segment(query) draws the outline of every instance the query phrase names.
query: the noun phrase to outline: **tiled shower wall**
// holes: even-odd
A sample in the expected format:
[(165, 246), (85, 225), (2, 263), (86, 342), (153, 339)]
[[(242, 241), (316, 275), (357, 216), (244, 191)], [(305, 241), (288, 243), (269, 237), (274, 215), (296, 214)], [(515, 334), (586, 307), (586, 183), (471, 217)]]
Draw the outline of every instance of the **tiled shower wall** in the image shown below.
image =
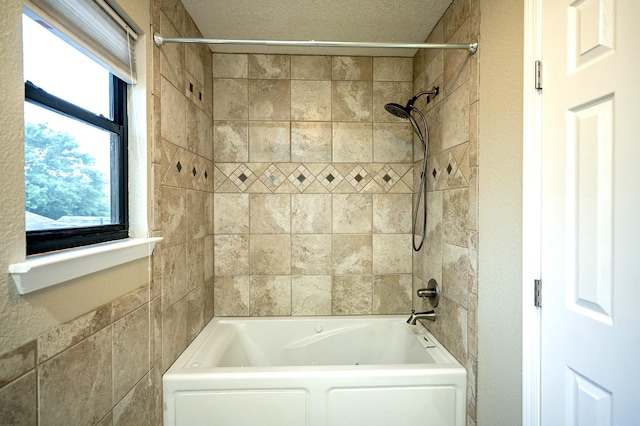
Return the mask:
[(411, 225), (413, 138), (410, 126), (382, 109), (387, 102), (405, 102), (412, 94), (412, 59), (402, 58), (237, 54), (213, 54), (214, 224), (214, 271), (215, 315), (220, 316), (337, 315), (406, 313), (410, 310), (412, 282)]
[[(427, 241), (422, 252), (414, 254), (414, 284), (416, 288), (425, 287), (429, 279), (435, 279), (443, 292), (437, 310), (437, 321), (427, 324), (434, 334), (467, 369), (467, 424), (475, 424), (476, 414), (477, 339), (477, 310), (478, 278), (477, 263), (478, 231), (478, 134), (477, 130), (479, 103), (478, 82), (478, 63), (481, 53), (481, 48), (474, 56), (463, 50), (420, 50), (414, 58), (414, 91), (421, 91), (438, 85), (442, 92), (428, 104), (423, 96), (416, 105), (426, 113), (429, 125), (430, 142), (427, 168), (428, 208)], [(466, 43), (479, 40), (479, 0), (454, 0), (427, 40), (432, 43)], [(418, 309), (430, 309), (429, 301), (416, 300), (414, 292), (414, 306)], [(414, 167), (417, 179), (421, 170), (423, 157), (418, 157)]]

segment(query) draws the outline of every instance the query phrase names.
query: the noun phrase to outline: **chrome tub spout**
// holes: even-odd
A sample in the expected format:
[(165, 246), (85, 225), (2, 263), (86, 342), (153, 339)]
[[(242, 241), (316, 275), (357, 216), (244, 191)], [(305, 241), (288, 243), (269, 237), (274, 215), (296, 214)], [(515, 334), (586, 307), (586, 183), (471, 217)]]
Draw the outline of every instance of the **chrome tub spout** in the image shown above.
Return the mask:
[(409, 318), (406, 322), (411, 325), (415, 325), (417, 321), (417, 320), (424, 319), (432, 321), (435, 321), (436, 317), (435, 311), (431, 310), (429, 311), (416, 313), (413, 309)]

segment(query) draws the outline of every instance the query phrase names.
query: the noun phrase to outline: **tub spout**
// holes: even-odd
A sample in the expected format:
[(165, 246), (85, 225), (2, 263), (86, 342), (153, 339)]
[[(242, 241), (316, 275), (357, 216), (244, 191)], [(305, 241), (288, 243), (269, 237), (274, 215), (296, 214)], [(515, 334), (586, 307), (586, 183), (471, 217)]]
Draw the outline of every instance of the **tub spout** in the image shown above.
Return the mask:
[(417, 320), (424, 319), (432, 321), (435, 321), (436, 317), (436, 315), (434, 311), (433, 310), (429, 311), (416, 313), (413, 309), (409, 318), (406, 322), (411, 325), (415, 325), (417, 321)]

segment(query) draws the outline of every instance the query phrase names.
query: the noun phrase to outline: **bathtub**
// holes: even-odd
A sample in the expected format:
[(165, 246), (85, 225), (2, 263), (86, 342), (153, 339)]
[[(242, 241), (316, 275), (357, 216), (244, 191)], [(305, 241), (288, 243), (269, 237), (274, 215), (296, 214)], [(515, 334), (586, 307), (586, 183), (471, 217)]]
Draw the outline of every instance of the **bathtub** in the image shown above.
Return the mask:
[(406, 325), (407, 316), (352, 316), (344, 317), (216, 318), (209, 323), (163, 376), (164, 425), (282, 426), (397, 425), (462, 426), (466, 424), (466, 371), (424, 327)]

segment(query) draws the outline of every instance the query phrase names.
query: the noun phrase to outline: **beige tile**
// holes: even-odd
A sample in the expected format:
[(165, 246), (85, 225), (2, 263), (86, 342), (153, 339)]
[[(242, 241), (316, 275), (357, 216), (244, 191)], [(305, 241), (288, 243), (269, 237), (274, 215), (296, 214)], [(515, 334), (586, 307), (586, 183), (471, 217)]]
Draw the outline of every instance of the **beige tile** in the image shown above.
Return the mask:
[(356, 275), (354, 276), (334, 276), (332, 282), (332, 311), (333, 315), (360, 315), (372, 313), (372, 276), (368, 275)]
[(214, 83), (213, 87), (214, 93), (214, 120), (246, 120), (248, 117), (248, 81), (237, 79), (214, 79)]
[(39, 417), (45, 424), (95, 424), (107, 414), (113, 406), (112, 397), (112, 327), (108, 327), (92, 335), (66, 351), (40, 365), (38, 370)]
[(213, 53), (212, 69), (214, 78), (248, 78), (248, 55), (244, 54)]
[(411, 234), (373, 234), (373, 273), (378, 274), (389, 274), (412, 273)]
[(468, 249), (449, 244), (443, 244), (443, 265), (442, 288), (443, 295), (456, 302), (465, 308), (467, 307), (469, 278), (470, 271), (469, 268), (470, 264), (468, 254)]
[(205, 287), (203, 282), (203, 285), (198, 287), (188, 294), (187, 299), (188, 311), (187, 324), (188, 342), (192, 341), (202, 329), (205, 323), (204, 317), (205, 303)]
[(186, 191), (187, 198), (186, 196), (187, 207), (186, 211), (187, 223), (187, 240), (195, 239), (204, 237), (207, 233), (205, 212), (205, 193), (201, 191)]
[(15, 349), (0, 355), (0, 388), (1, 388), (16, 378), (24, 374), (36, 366), (37, 340), (33, 340)]
[(113, 426), (153, 424), (155, 400), (155, 393), (154, 384), (151, 378), (151, 372), (141, 379), (137, 384), (121, 401), (119, 401), (113, 409)]
[(371, 57), (360, 57), (338, 56), (334, 56), (332, 59), (332, 80), (362, 80), (371, 81), (373, 73), (372, 70), (373, 66)]
[(412, 58), (397, 57), (373, 57), (373, 81), (398, 81), (411, 82), (413, 78), (413, 63)]
[(250, 316), (286, 316), (291, 315), (291, 276), (252, 276), (250, 283)]
[(331, 235), (327, 234), (294, 234), (292, 237), (292, 273), (300, 275), (319, 275), (331, 273)]
[(412, 218), (412, 198), (411, 194), (373, 194), (373, 233), (393, 233), (398, 234), (411, 232)]
[(150, 334), (150, 360), (151, 364), (161, 361), (162, 353), (162, 318), (163, 317), (161, 296), (154, 299), (149, 302), (150, 318), (151, 323), (149, 332)]
[(422, 279), (428, 282), (431, 278), (435, 279), (438, 283), (442, 283), (442, 245), (443, 221), (442, 216), (443, 196), (443, 192), (433, 192), (428, 194), (427, 205), (428, 214), (427, 221), (427, 231), (425, 243), (421, 252), (424, 260), (424, 268), (419, 274)]
[(474, 356), (477, 357), (478, 353), (478, 325), (477, 312), (478, 308), (477, 304), (478, 300), (478, 296), (470, 292), (468, 296), (467, 319), (468, 350), (470, 356)]
[(332, 116), (332, 86), (330, 81), (304, 80), (291, 80), (291, 119), (298, 121), (330, 121)]
[[(179, 43), (165, 44), (162, 49), (158, 49), (159, 69), (161, 76), (171, 82), (181, 92), (183, 91), (184, 79), (185, 55), (185, 46)], [(177, 32), (172, 22), (170, 14), (165, 15), (163, 12), (160, 16), (160, 21), (159, 30), (166, 34), (176, 34)]]
[(395, 103), (404, 106), (413, 95), (413, 84), (410, 82), (383, 82), (373, 81), (373, 121), (389, 122), (408, 123), (408, 122), (387, 112), (383, 107), (389, 103)]
[(411, 163), (413, 156), (413, 132), (411, 126), (405, 123), (373, 123), (373, 161), (378, 162), (390, 162)]
[(213, 195), (215, 208), (214, 217), (214, 233), (218, 235), (223, 234), (249, 234), (249, 194), (221, 194), (217, 193)]
[(411, 308), (412, 286), (412, 278), (411, 274), (396, 274), (392, 275), (375, 275), (373, 279), (373, 303), (372, 314), (404, 314), (410, 312)]
[(231, 276), (229, 277), (216, 277), (214, 280), (214, 291), (215, 295), (214, 302), (214, 311), (216, 316), (249, 316), (249, 288), (250, 280), (249, 276)]
[(470, 0), (454, 0), (443, 16), (442, 20), (444, 24), (444, 39), (448, 41), (460, 27), (469, 17), (470, 13)]
[(216, 235), (214, 238), (214, 265), (215, 275), (248, 275), (249, 271), (249, 237), (246, 235)]
[(248, 161), (248, 124), (245, 122), (229, 121), (215, 121), (213, 128), (214, 161), (219, 162), (244, 162)]
[(469, 140), (469, 97), (468, 84), (465, 83), (453, 92), (448, 94), (447, 98), (443, 102), (444, 104), (442, 113), (447, 119), (442, 121), (442, 132), (443, 148), (447, 149)]
[(435, 336), (459, 362), (465, 365), (467, 358), (467, 310), (445, 297), (441, 297), (438, 308), (436, 308), (437, 317), (435, 322), (428, 322), (429, 330), (433, 332)]
[[(448, 50), (443, 52), (444, 69), (443, 78), (444, 87), (447, 87), (450, 92), (461, 85), (469, 81), (470, 77), (470, 66), (473, 56), (465, 50)], [(469, 26), (470, 21), (467, 19), (459, 28), (449, 41), (453, 43), (470, 43)]]
[(131, 313), (113, 324), (113, 401), (118, 401), (126, 395), (134, 386), (149, 370), (149, 350), (149, 306), (148, 304)]
[(186, 147), (186, 99), (182, 93), (166, 80), (162, 78), (161, 83), (161, 132), (162, 138), (180, 147)]
[(257, 121), (249, 123), (249, 160), (253, 162), (286, 162), (290, 161), (290, 122), (263, 122)]
[(335, 234), (332, 236), (333, 268), (333, 275), (360, 274), (368, 274), (372, 273), (372, 235), (347, 235)]
[[(477, 390), (477, 384), (478, 362), (476, 358), (469, 356), (465, 368), (467, 371), (467, 418), (476, 419), (476, 415)], [(475, 424), (475, 420), (473, 423)]]
[(267, 234), (290, 233), (291, 227), (291, 196), (288, 194), (250, 194), (250, 230), (251, 234)]
[(333, 81), (332, 86), (332, 117), (334, 121), (372, 121), (372, 116), (373, 86), (371, 81)]
[(163, 243), (167, 245), (171, 245), (181, 243), (186, 240), (186, 196), (185, 191), (168, 186), (162, 185), (161, 190), (161, 210)]
[(332, 127), (330, 122), (291, 122), (291, 161), (296, 162), (316, 162), (327, 163), (331, 162), (332, 152)]
[(35, 370), (4, 386), (0, 386), (0, 418), (3, 425), (38, 425), (37, 390), (37, 378)]
[(469, 202), (469, 192), (468, 188), (445, 190), (443, 201), (443, 242), (453, 244), (462, 247), (466, 247), (468, 241), (467, 232), (467, 228), (469, 209), (468, 200)]
[(331, 275), (315, 275), (295, 276), (292, 276), (292, 315), (304, 316), (305, 315), (331, 315), (332, 311), (332, 279)]
[(196, 288), (202, 286), (204, 283), (204, 238), (200, 238), (188, 242), (186, 247), (187, 271), (188, 290), (191, 291)]
[(335, 233), (345, 234), (366, 233), (372, 232), (372, 208), (373, 202), (372, 195), (366, 194), (333, 194), (332, 213), (333, 220), (332, 231)]
[(249, 120), (289, 120), (291, 109), (291, 85), (289, 80), (249, 80)]
[(250, 235), (250, 270), (252, 275), (285, 275), (291, 273), (291, 235), (286, 234), (280, 235)]
[(187, 337), (187, 299), (186, 297), (173, 304), (163, 309), (162, 338), (162, 364), (163, 372), (167, 370), (184, 350), (187, 346), (188, 342)]
[(212, 122), (210, 117), (201, 109), (193, 105), (193, 103), (187, 103), (186, 128), (186, 148), (191, 151), (208, 159), (212, 159), (212, 151), (211, 147), (212, 137)]
[(330, 80), (331, 80), (332, 61), (331, 56), (313, 56), (291, 55), (291, 79)]
[(291, 198), (292, 206), (292, 232), (298, 234), (310, 234), (331, 233), (331, 194), (293, 194)]
[(118, 320), (128, 313), (132, 312), (149, 301), (149, 296), (150, 294), (148, 285), (144, 285), (138, 289), (131, 292), (119, 298), (112, 302), (112, 323)]
[(373, 134), (372, 123), (363, 123), (333, 122), (332, 135), (332, 154), (333, 162), (340, 163), (346, 163), (371, 162), (373, 159)]
[(101, 306), (97, 309), (66, 323), (54, 328), (38, 337), (38, 363), (42, 363), (55, 355), (84, 340), (89, 336), (106, 327), (111, 323), (111, 304)]
[(249, 67), (248, 74), (250, 79), (290, 79), (290, 55), (272, 55), (250, 54), (248, 63)]
[(186, 243), (162, 248), (162, 285), (163, 305), (167, 306), (174, 303), (178, 300), (186, 295), (188, 290), (186, 252)]

